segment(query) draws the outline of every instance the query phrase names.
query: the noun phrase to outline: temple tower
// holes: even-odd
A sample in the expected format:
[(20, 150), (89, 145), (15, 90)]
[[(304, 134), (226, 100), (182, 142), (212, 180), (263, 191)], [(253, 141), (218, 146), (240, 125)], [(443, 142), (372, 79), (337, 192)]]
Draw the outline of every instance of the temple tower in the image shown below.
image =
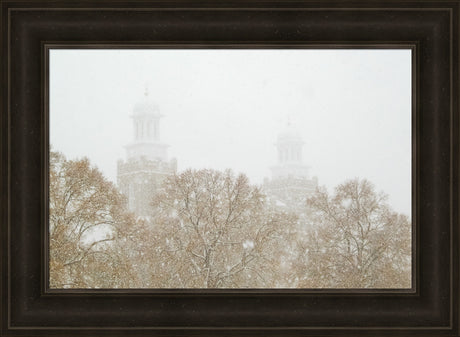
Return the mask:
[(168, 161), (168, 145), (161, 142), (160, 133), (160, 121), (163, 116), (160, 112), (159, 108), (150, 98), (147, 90), (145, 91), (143, 99), (134, 106), (131, 116), (133, 129), (133, 138), (132, 142), (125, 146), (126, 152), (126, 161), (122, 160), (118, 160), (118, 172), (117, 177), (118, 185), (121, 191), (128, 199), (129, 209), (139, 217), (149, 217), (151, 214), (151, 204), (153, 197), (160, 186), (165, 177), (175, 173), (177, 168), (177, 163), (175, 159)]
[(278, 136), (275, 145), (277, 153), (277, 163), (270, 168), (272, 175), (271, 179), (266, 179), (263, 186), (265, 192), (272, 206), (288, 211), (292, 211), (297, 214), (302, 215), (305, 209), (307, 199), (317, 188), (318, 182), (316, 177), (311, 178), (309, 174), (309, 167), (303, 163), (303, 147), (305, 143), (294, 125), (288, 122), (287, 126)]
[(309, 167), (303, 164), (303, 148), (304, 142), (296, 129), (288, 122), (286, 129), (278, 135), (277, 141), (275, 144), (277, 151), (277, 164), (271, 167), (272, 175), (272, 179), (294, 178), (299, 179), (308, 179), (309, 175)]

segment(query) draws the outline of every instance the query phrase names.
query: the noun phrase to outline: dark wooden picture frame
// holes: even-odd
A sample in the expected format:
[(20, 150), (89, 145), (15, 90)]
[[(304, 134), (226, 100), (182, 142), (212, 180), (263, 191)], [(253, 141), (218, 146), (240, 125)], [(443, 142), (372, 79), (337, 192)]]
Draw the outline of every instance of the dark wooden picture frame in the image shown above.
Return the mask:
[[(129, 1), (27, 1), (1, 0), (2, 87), (1, 96), (2, 215), (1, 246), (1, 336), (8, 336), (122, 336), (131, 335), (154, 336), (295, 336), (370, 335), (459, 336), (459, 277), (458, 174), (459, 6), (458, 1), (311, 1)], [(59, 45), (136, 48), (148, 46), (158, 48), (298, 48), (302, 46), (322, 48), (411, 48), (413, 52), (413, 192), (414, 253), (413, 288), (409, 290), (284, 290), (49, 290), (47, 284), (47, 210), (48, 136), (46, 66), (48, 47)]]

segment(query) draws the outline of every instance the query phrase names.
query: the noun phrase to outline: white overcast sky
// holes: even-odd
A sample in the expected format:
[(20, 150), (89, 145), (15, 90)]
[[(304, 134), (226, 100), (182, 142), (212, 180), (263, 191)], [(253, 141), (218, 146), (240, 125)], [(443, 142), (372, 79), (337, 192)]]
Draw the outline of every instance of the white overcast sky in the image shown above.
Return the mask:
[(124, 146), (132, 140), (133, 134), (130, 115), (135, 104), (143, 99), (144, 87), (148, 85), (151, 98), (158, 104), (164, 117), (161, 122), (161, 139), (170, 145), (168, 156), (177, 158), (179, 172), (189, 167), (223, 169), (227, 168), (246, 173), (253, 183), (261, 183), (265, 177), (270, 177), (269, 167), (276, 162), (275, 137), (287, 126), (288, 117), (299, 131), (305, 142), (303, 154), (305, 164), (310, 166), (311, 175), (317, 176), (320, 184), (332, 188), (347, 179), (357, 177), (370, 179), (377, 188), (389, 194), (389, 203), (396, 210), (410, 215), (411, 201), (411, 50), (139, 50), (74, 50), (50, 50), (50, 142), (53, 148), (64, 153), (68, 158), (87, 157), (111, 180), (116, 182), (116, 161), (126, 156)]

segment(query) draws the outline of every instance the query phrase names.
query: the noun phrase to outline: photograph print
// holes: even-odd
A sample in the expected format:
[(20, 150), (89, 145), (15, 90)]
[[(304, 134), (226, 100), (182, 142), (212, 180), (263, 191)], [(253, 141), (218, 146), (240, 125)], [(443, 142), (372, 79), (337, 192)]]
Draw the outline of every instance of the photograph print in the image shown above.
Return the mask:
[(49, 49), (49, 288), (54, 289), (198, 289), (274, 289), (411, 289), (414, 281), (412, 277), (412, 57), (410, 49)]

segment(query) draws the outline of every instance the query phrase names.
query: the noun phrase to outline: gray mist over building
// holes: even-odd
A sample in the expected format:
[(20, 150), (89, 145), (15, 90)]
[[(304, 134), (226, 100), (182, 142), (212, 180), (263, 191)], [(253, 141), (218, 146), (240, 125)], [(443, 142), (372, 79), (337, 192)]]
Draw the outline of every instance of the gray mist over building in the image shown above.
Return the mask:
[[(305, 183), (291, 187), (307, 190), (313, 184), (315, 175), (332, 193), (334, 187), (348, 179), (365, 178), (374, 183), (376, 189), (389, 194), (389, 203), (396, 211), (411, 215), (411, 50), (109, 50), (50, 50), (50, 142), (54, 150), (62, 152), (70, 159), (86, 157), (111, 181), (120, 185), (125, 194), (129, 195), (129, 189), (119, 174), (120, 170), (140, 183), (150, 179), (157, 185), (172, 169), (171, 158), (177, 158), (177, 171), (206, 168), (222, 171), (228, 168), (248, 176), (251, 183), (275, 192), (275, 181), (288, 177)], [(287, 128), (289, 120), (300, 138), (289, 154), (281, 150), (282, 139), (277, 137)], [(128, 168), (127, 164), (138, 165), (142, 160), (158, 164), (155, 175), (142, 176), (145, 169)], [(145, 104), (151, 117), (134, 118), (134, 104)], [(136, 139), (135, 120), (142, 124), (144, 128), (137, 127), (138, 136), (158, 138)], [(146, 81), (149, 87), (148, 96), (143, 95)], [(131, 194), (136, 195), (135, 187), (131, 187)], [(124, 164), (116, 165), (119, 158)], [(282, 205), (282, 197), (276, 203)]]
[[(120, 159), (117, 164), (117, 183), (122, 193), (127, 197), (129, 209), (139, 217), (148, 219), (151, 211), (150, 203), (166, 177), (177, 172), (177, 158), (168, 159), (168, 144), (162, 142), (160, 135), (161, 130), (160, 123), (163, 115), (160, 111), (160, 107), (150, 98), (148, 88), (146, 88), (143, 99), (134, 105), (132, 115), (133, 140), (125, 146), (126, 152), (126, 160)], [(295, 213), (302, 216), (307, 198), (313, 194), (318, 184), (317, 177), (310, 178), (309, 167), (303, 163), (303, 151), (304, 141), (289, 117), (285, 129), (280, 132), (273, 146), (277, 153), (277, 164), (269, 168), (272, 174), (271, 178), (265, 178), (262, 189), (272, 207)]]

